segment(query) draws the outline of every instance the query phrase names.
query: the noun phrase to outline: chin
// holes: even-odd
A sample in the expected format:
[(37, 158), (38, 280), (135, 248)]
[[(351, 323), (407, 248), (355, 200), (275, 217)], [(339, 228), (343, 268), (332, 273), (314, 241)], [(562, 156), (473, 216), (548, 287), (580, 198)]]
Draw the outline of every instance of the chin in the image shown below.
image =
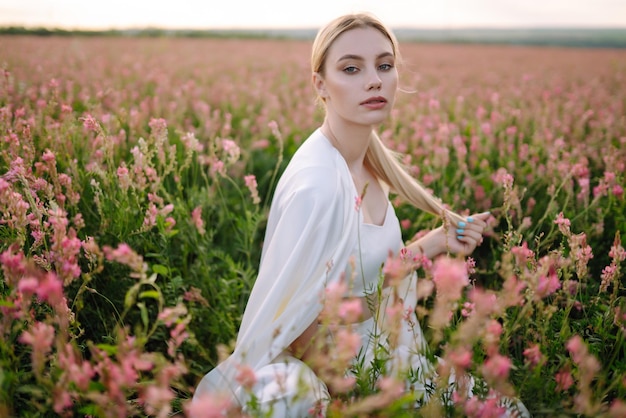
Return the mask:
[(363, 123), (367, 125), (378, 125), (385, 122), (389, 119), (389, 112), (385, 112), (385, 114), (377, 115), (370, 115), (370, 117), (364, 118)]

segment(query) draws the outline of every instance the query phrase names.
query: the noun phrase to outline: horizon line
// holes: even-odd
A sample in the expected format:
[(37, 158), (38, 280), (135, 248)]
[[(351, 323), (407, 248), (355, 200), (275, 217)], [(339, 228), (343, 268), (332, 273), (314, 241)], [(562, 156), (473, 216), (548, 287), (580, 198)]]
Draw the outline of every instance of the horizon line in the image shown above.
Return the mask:
[[(285, 26), (235, 26), (213, 27), (180, 27), (156, 25), (120, 26), (96, 27), (65, 26), (63, 25), (36, 25), (13, 23), (8, 23), (4, 24), (0, 24), (0, 29), (15, 28), (19, 28), (31, 30), (41, 30), (86, 31), (94, 32), (109, 31), (155, 30), (170, 31), (316, 31), (320, 29), (314, 25), (308, 26), (291, 27)], [(557, 29), (564, 30), (626, 30), (626, 25), (620, 26), (576, 25), (562, 25), (558, 24), (550, 25), (509, 25), (505, 26), (491, 25), (445, 26), (422, 26), (405, 24), (389, 25), (391, 31), (402, 30), (541, 30), (546, 29), (553, 30)]]

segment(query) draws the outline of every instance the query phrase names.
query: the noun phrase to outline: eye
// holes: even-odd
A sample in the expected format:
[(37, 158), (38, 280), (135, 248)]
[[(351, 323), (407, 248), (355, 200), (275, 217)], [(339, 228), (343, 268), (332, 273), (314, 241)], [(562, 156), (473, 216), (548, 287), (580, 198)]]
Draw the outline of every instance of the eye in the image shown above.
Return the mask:
[(359, 69), (357, 67), (353, 66), (346, 66), (342, 71), (346, 73), (355, 73), (359, 71)]
[(383, 64), (379, 65), (379, 70), (386, 71), (388, 71), (392, 69), (393, 67), (393, 65), (388, 63)]

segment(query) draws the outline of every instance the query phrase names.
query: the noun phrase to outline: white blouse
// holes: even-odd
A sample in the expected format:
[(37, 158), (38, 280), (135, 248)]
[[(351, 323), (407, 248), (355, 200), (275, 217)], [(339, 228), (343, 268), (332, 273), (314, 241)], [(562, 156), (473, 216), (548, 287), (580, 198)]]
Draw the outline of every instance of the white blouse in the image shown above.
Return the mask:
[(349, 265), (346, 269), (346, 277), (351, 278), (349, 296), (363, 297), (367, 294), (371, 294), (376, 290), (378, 281), (381, 276), (381, 270), (391, 250), (396, 256), (403, 246), (399, 222), (391, 202), (389, 202), (383, 224), (380, 225), (365, 223), (361, 219), (356, 246), (352, 253), (354, 260), (354, 272)]

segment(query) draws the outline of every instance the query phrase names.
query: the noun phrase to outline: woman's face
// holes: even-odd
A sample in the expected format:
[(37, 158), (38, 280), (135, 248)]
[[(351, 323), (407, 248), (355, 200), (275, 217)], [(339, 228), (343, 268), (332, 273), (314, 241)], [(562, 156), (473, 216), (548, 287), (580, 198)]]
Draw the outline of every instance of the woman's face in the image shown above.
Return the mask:
[(388, 117), (393, 105), (398, 82), (398, 76), (391, 42), (377, 29), (368, 27), (352, 29), (338, 36), (329, 49), (324, 68), (324, 74), (314, 73), (313, 81), (319, 95), (325, 102), (327, 117), (337, 120), (337, 117), (347, 123), (363, 125), (373, 125), (381, 123)]

